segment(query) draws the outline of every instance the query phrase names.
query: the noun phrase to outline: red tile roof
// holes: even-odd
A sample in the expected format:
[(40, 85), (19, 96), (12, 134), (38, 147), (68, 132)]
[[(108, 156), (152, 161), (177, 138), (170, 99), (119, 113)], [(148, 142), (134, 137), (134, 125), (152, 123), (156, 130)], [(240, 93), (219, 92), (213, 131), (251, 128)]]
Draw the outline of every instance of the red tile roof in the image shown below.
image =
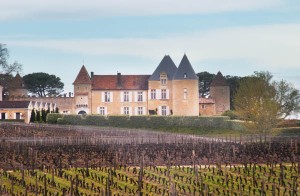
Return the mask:
[(30, 101), (0, 101), (0, 108), (28, 108), (28, 107), (30, 103)]
[(214, 104), (215, 102), (215, 100), (211, 98), (199, 98), (199, 103), (202, 104)]
[(83, 65), (76, 78), (73, 84), (91, 84), (91, 80), (89, 75), (84, 65)]
[[(148, 80), (150, 76), (151, 75), (94, 75), (92, 79), (92, 89), (95, 90), (123, 90), (121, 89), (128, 90), (147, 90), (148, 88)], [(118, 77), (120, 77), (119, 85), (118, 83)]]

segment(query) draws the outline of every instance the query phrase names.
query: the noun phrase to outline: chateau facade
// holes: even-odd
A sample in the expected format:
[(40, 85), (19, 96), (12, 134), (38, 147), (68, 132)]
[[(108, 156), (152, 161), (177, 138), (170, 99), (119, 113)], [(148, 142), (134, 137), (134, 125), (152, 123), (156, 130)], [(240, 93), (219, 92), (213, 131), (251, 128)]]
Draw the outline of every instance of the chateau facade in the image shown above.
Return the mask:
[(195, 116), (199, 115), (199, 105), (198, 82), (198, 78), (193, 69), (186, 55), (184, 55), (178, 67), (178, 69), (170, 57), (166, 54), (152, 75), (123, 75), (119, 73), (116, 75), (94, 75), (92, 71), (91, 77), (83, 65), (74, 82), (75, 113), (82, 114), (119, 115), (146, 115), (151, 114), (164, 115)]
[(207, 98), (199, 98), (199, 80), (191, 64), (185, 54), (177, 67), (169, 55), (165, 55), (155, 70), (151, 75), (122, 75), (120, 72), (115, 75), (97, 75), (92, 72), (89, 74), (85, 66), (82, 66), (74, 82), (74, 93), (72, 97), (70, 92), (69, 96), (57, 97), (28, 97), (26, 89), (19, 74), (15, 76), (15, 83), (13, 87), (10, 91), (10, 101), (31, 101), (43, 103), (51, 103), (56, 105), (61, 113), (70, 114), (87, 114), (110, 115), (160, 115), (165, 116), (169, 115), (182, 116), (196, 116), (201, 115), (205, 116), (218, 115), (222, 114), (225, 110), (230, 110), (230, 93), (229, 86), (220, 71), (216, 76), (211, 83), (210, 90), (211, 97)]

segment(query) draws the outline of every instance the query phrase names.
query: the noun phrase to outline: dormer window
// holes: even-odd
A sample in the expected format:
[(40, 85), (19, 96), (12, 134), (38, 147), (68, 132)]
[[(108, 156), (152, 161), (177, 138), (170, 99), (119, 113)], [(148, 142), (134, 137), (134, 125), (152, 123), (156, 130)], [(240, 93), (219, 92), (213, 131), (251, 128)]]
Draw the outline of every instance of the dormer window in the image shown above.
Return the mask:
[(161, 73), (160, 76), (161, 85), (166, 85), (167, 83), (167, 74), (163, 73)]
[(184, 72), (183, 78), (187, 78), (187, 74), (185, 73)]

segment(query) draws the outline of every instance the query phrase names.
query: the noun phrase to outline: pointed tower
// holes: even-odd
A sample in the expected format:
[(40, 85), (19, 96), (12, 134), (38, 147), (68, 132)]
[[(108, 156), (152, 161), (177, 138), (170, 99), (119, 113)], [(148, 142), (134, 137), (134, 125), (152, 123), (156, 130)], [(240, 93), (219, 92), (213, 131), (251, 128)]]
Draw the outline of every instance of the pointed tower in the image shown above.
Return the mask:
[(165, 55), (161, 61), (156, 69), (150, 77), (148, 81), (148, 109), (149, 114), (166, 115), (171, 115), (173, 110), (173, 102), (172, 104), (173, 95), (172, 97), (173, 91), (172, 89), (173, 85), (173, 78), (177, 70), (177, 68), (173, 61), (169, 55)]
[(180, 115), (189, 116), (198, 116), (199, 114), (199, 99), (198, 82), (198, 78), (193, 68), (186, 55), (184, 55), (175, 74), (173, 78), (173, 114), (175, 115), (182, 116)]
[(210, 95), (215, 101), (216, 114), (219, 115), (228, 110), (230, 110), (230, 89), (229, 85), (226, 80), (223, 76), (220, 70), (212, 81), (210, 85)]
[(80, 70), (74, 82), (73, 81), (74, 88), (75, 106), (74, 110), (76, 114), (89, 114), (91, 110), (91, 98), (92, 82), (90, 77), (84, 65), (83, 65)]
[(22, 77), (21, 77), (19, 73), (17, 73), (15, 77), (14, 77), (9, 85), (9, 95), (10, 99), (12, 99), (18, 97), (24, 97), (28, 95), (28, 91), (26, 87)]

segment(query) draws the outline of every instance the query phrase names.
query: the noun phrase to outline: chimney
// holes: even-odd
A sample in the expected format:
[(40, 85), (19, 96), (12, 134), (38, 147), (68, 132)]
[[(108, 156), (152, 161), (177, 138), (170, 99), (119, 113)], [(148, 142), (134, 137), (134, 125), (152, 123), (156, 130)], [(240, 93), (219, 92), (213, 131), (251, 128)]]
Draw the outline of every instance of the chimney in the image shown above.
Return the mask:
[(121, 80), (121, 73), (117, 72), (117, 86), (120, 87), (121, 87), (122, 83)]
[(94, 72), (91, 72), (91, 80), (93, 78), (94, 74)]

